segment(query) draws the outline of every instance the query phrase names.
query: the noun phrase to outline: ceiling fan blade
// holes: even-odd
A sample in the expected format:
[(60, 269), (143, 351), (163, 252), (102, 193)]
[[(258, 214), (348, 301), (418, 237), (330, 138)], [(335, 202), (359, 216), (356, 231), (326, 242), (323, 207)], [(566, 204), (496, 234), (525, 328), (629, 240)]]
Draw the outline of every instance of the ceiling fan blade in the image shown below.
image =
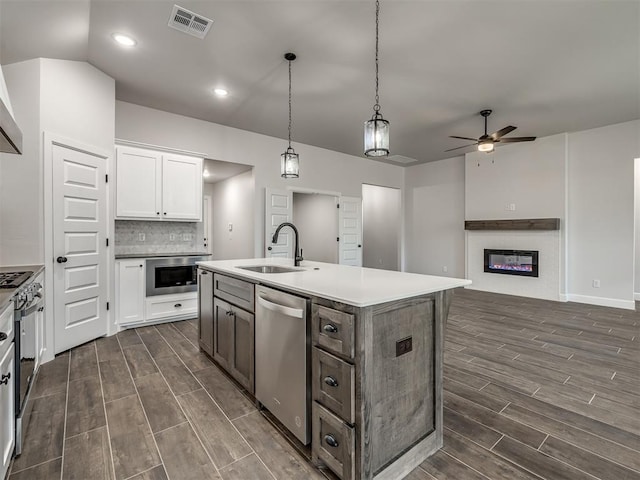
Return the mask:
[(473, 143), (475, 144), (471, 144), (460, 147), (459, 147), (454, 148), (450, 149), (444, 151), (447, 152), (460, 149), (466, 148), (477, 145), (477, 143)]
[(477, 139), (475, 138), (464, 137), (458, 136), (450, 136), (449, 138), (461, 139), (473, 141), (477, 141)]
[(513, 137), (509, 138), (506, 138), (498, 139), (497, 142), (503, 143), (507, 143), (526, 142), (533, 141), (537, 138), (535, 137)]
[(507, 126), (497, 131), (490, 135), (494, 140), (498, 140), (499, 139), (503, 136), (511, 132), (517, 128), (518, 127), (512, 126)]

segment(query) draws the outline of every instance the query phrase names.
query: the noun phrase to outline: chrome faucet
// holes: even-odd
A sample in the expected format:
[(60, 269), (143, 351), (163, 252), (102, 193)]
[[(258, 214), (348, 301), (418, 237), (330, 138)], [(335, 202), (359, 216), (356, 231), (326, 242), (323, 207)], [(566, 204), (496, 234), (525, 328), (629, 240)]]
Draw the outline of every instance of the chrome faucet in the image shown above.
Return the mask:
[(272, 238), (272, 243), (277, 243), (280, 230), (284, 227), (287, 226), (291, 227), (295, 235), (295, 241), (294, 262), (294, 266), (299, 266), (302, 259), (303, 261), (302, 252), (299, 248), (299, 234), (297, 229), (294, 224), (288, 222), (284, 222), (279, 225), (276, 229), (274, 234)]

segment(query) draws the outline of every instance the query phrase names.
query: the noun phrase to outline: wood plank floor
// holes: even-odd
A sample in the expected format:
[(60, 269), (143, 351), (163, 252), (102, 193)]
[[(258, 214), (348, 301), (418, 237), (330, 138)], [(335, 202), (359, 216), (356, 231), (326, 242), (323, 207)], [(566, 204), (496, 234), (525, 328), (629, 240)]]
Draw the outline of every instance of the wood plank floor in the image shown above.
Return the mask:
[[(409, 480), (462, 479), (640, 479), (640, 312), (531, 299), (458, 289), (455, 293), (446, 332), (444, 415), (445, 447), (409, 475)], [(10, 480), (66, 479), (166, 480), (201, 479), (324, 479), (257, 411), (252, 401), (197, 348), (196, 320), (128, 330), (73, 349), (42, 366), (33, 394), (33, 413), (26, 434), (24, 453), (14, 462)]]

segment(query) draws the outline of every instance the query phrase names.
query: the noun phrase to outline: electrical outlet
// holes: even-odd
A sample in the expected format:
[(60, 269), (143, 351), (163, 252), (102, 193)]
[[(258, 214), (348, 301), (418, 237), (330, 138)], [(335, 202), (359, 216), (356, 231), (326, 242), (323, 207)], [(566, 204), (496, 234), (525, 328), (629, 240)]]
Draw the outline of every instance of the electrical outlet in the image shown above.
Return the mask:
[(396, 357), (403, 355), (412, 351), (412, 337), (410, 336), (405, 338), (401, 340), (396, 341)]
[(175, 235), (174, 233), (170, 233), (169, 236), (169, 241), (175, 241)]
[(139, 233), (138, 236), (138, 241), (143, 242), (144, 242), (146, 237), (145, 233)]
[(592, 287), (595, 288), (600, 288), (600, 280), (598, 279), (594, 279), (592, 282)]
[(182, 235), (183, 241), (191, 241), (192, 239), (192, 234), (188, 233), (185, 233)]
[(514, 203), (510, 203), (509, 206), (509, 210), (511, 211), (515, 211), (516, 209), (516, 204)]
[(448, 268), (447, 266), (443, 266), (442, 269), (443, 272), (446, 273), (448, 272)]

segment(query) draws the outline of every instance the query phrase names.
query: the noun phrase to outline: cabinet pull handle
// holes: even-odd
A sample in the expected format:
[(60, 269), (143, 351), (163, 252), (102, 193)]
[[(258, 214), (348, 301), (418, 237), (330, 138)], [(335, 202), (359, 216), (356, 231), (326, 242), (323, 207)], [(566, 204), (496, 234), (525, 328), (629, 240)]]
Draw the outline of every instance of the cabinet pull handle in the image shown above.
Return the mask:
[(339, 443), (336, 439), (332, 434), (327, 434), (326, 436), (325, 434), (324, 440), (330, 447), (337, 448), (339, 445)]
[(336, 333), (338, 332), (338, 328), (334, 325), (330, 323), (323, 325), (323, 330), (328, 333)]
[(157, 215), (160, 215), (160, 212), (157, 212)]
[(56, 258), (57, 263), (66, 263), (68, 261), (67, 257), (63, 256), (60, 256)]
[(0, 380), (0, 385), (7, 385), (11, 377), (11, 373), (7, 373), (9, 374), (3, 374)]
[(328, 385), (332, 387), (337, 387), (339, 386), (339, 382), (333, 377), (332, 376), (328, 376), (324, 378), (324, 382)]
[(182, 304), (180, 303), (178, 303), (173, 306), (176, 308), (178, 308), (182, 306)]

